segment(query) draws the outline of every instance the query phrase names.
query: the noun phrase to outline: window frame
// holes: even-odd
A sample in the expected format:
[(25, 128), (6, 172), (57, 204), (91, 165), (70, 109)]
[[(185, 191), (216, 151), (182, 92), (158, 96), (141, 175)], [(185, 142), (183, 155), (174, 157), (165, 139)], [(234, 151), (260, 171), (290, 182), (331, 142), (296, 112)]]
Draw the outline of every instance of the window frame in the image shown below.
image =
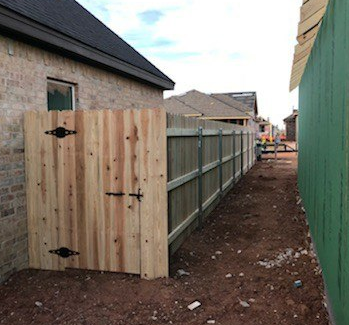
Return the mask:
[[(46, 93), (48, 93), (48, 84), (51, 83), (66, 86), (70, 87), (72, 91), (71, 93), (72, 95), (72, 110), (70, 111), (75, 111), (76, 109), (76, 105), (75, 90), (76, 84), (64, 81), (48, 78), (47, 77), (46, 88)], [(48, 107), (48, 94), (47, 97), (47, 111), (50, 111)]]

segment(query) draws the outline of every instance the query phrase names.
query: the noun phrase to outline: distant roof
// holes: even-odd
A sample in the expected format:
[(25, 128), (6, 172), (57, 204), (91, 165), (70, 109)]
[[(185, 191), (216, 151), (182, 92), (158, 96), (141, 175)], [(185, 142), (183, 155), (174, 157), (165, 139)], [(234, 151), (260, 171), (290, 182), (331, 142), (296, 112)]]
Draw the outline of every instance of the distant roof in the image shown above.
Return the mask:
[(259, 115), (256, 119), (256, 122), (260, 125), (269, 125), (271, 124), (270, 121), (267, 120), (260, 116)]
[(298, 115), (298, 110), (294, 110), (293, 113), (284, 119), (284, 122), (286, 122), (294, 120)]
[(192, 90), (181, 95), (173, 96), (165, 100), (165, 109), (170, 113), (178, 114), (182, 114), (180, 110), (186, 111), (187, 106), (187, 113), (182, 115), (186, 115), (195, 114), (194, 112), (202, 114), (202, 118), (230, 119), (248, 119), (251, 117), (244, 112), (229, 105), (207, 94), (200, 92), (196, 90)]
[(178, 98), (174, 96), (164, 100), (165, 104), (165, 107), (166, 111), (173, 114), (191, 116), (202, 116), (202, 113), (197, 110), (194, 108), (187, 105), (183, 102), (178, 99)]
[(257, 92), (232, 92), (230, 93), (226, 93), (224, 94), (245, 105), (246, 111), (251, 112), (253, 112), (257, 117), (258, 113), (257, 96)]
[(249, 107), (239, 101), (228, 95), (219, 93), (214, 93), (210, 95), (210, 96), (228, 105), (233, 108), (234, 108), (242, 112), (244, 112), (248, 111)]
[(0, 0), (0, 30), (27, 37), (27, 40), (38, 42), (42, 45), (49, 44), (51, 49), (67, 52), (97, 63), (102, 66), (111, 68), (134, 78), (143, 80), (163, 89), (174, 89), (174, 82), (152, 64), (139, 53), (74, 0)]

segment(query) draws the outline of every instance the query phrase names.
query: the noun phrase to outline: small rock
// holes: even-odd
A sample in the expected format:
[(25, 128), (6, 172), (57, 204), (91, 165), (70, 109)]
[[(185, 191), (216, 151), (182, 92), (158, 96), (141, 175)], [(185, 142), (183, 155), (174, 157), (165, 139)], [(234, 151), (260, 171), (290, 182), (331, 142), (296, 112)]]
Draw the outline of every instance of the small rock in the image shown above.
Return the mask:
[(179, 269), (178, 271), (177, 269), (177, 275), (180, 277), (185, 276), (189, 276), (190, 274), (191, 273), (187, 272), (183, 269)]
[(256, 300), (254, 298), (250, 298), (249, 301), (249, 302), (254, 303)]
[(217, 322), (214, 320), (207, 320), (207, 324), (214, 324)]
[(215, 260), (217, 258), (215, 257), (217, 256), (213, 255), (212, 254), (211, 259)]
[(244, 273), (241, 272), (239, 275), (240, 277), (244, 277)]
[(234, 276), (230, 273), (229, 273), (224, 276), (227, 278), (231, 278)]
[(245, 308), (249, 308), (250, 306), (250, 304), (245, 301), (240, 301), (240, 305)]
[(215, 254), (217, 255), (221, 255), (224, 254), (220, 251), (216, 251)]
[(192, 311), (193, 310), (201, 306), (201, 303), (199, 301), (195, 301), (186, 307), (188, 308), (188, 309)]
[(237, 254), (241, 254), (242, 252), (242, 250), (238, 250), (237, 253)]
[(36, 301), (35, 304), (36, 306), (41, 308), (42, 306), (43, 308), (43, 303), (39, 301)]

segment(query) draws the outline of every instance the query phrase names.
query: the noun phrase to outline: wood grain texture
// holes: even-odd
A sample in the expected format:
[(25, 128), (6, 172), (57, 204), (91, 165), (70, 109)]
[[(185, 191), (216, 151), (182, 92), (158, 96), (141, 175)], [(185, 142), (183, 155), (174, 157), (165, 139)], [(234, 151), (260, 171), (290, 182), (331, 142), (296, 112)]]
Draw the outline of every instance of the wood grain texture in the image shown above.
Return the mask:
[(143, 199), (140, 217), (141, 217), (141, 277), (151, 279), (168, 276), (168, 250), (167, 189), (167, 163), (166, 154), (167, 150), (166, 133), (166, 115), (165, 110), (143, 110), (139, 111), (140, 143), (141, 169), (140, 173), (142, 177), (140, 182), (144, 197)]
[[(25, 142), (30, 267), (51, 270), (64, 270), (66, 267), (140, 274), (146, 278), (168, 276), (167, 225), (167, 208), (166, 116), (163, 110), (93, 110), (95, 111), (59, 112), (28, 112), (25, 116)], [(78, 132), (61, 139), (44, 133), (48, 130), (55, 130), (58, 126)], [(48, 252), (62, 247), (66, 247), (81, 254), (64, 259)], [(137, 194), (140, 190), (144, 196), (142, 202), (129, 194)], [(108, 192), (123, 192), (124, 196), (107, 196)], [(141, 237), (144, 243), (141, 247)]]
[(294, 90), (299, 84), (302, 78), (309, 57), (311, 53), (320, 28), (324, 16), (327, 10), (328, 0), (310, 0), (303, 3), (300, 12), (301, 12), (297, 38), (298, 44), (295, 48), (290, 84), (290, 91)]

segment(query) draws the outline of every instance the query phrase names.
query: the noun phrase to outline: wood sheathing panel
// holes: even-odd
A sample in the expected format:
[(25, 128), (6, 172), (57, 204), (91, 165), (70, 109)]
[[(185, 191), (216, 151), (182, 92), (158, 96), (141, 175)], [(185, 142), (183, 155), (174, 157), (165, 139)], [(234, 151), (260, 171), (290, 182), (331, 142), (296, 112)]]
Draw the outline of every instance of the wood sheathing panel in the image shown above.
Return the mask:
[(298, 43), (295, 48), (290, 84), (290, 91), (291, 91), (298, 87), (303, 75), (310, 54), (316, 38), (324, 15), (326, 11), (327, 5), (329, 0), (309, 0), (307, 1), (303, 0), (303, 4), (300, 9), (300, 21), (298, 25), (298, 30), (297, 39)]

